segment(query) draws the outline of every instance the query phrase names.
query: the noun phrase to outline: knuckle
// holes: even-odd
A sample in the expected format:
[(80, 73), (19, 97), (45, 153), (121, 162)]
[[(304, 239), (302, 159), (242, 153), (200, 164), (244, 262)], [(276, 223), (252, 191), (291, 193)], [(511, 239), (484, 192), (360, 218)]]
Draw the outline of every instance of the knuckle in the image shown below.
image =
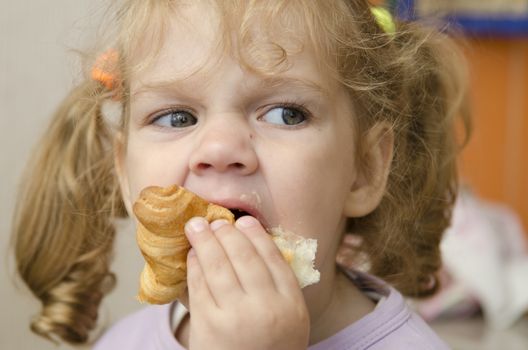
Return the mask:
[(269, 249), (266, 253), (266, 258), (268, 262), (275, 264), (284, 264), (286, 261), (284, 257), (278, 248), (276, 249)]
[(297, 323), (302, 324), (310, 324), (310, 319), (308, 311), (306, 305), (303, 303), (294, 303), (293, 305), (293, 309), (292, 314), (295, 318)]
[(233, 260), (238, 261), (245, 263), (251, 263), (255, 261), (257, 257), (256, 252), (250, 249), (245, 248), (247, 249), (241, 249), (236, 251), (232, 253), (233, 259)]
[(225, 266), (226, 264), (226, 262), (224, 258), (219, 256), (214, 256), (216, 257), (211, 257), (207, 265), (208, 268), (211, 272), (216, 273), (220, 272)]
[[(238, 313), (233, 310), (225, 317), (227, 318), (222, 318), (217, 324), (224, 334), (233, 334), (234, 332), (238, 332), (238, 330), (243, 329), (248, 326), (248, 321), (246, 315), (247, 311), (240, 310)], [(230, 321), (226, 323), (226, 319)]]
[(195, 273), (194, 274), (192, 268), (188, 268), (187, 281), (186, 280), (188, 287), (194, 290), (196, 290), (200, 286), (200, 282), (198, 278)]
[(228, 225), (224, 225), (213, 231), (215, 236), (216, 236), (220, 239), (232, 238), (230, 237), (232, 237), (234, 232), (233, 233), (232, 227)]
[(274, 326), (278, 325), (281, 320), (281, 317), (279, 317), (275, 310), (271, 308), (264, 308), (262, 314), (262, 319), (264, 323), (268, 326)]
[(253, 314), (258, 315), (258, 322), (261, 327), (269, 327), (274, 328), (285, 318), (281, 316), (287, 308), (283, 308), (278, 306), (263, 305), (262, 303), (254, 303), (252, 309), (254, 310)]
[(192, 245), (193, 247), (198, 249), (202, 247), (205, 247), (210, 246), (214, 243), (213, 239), (215, 237), (205, 231), (200, 234), (194, 236), (192, 240)]

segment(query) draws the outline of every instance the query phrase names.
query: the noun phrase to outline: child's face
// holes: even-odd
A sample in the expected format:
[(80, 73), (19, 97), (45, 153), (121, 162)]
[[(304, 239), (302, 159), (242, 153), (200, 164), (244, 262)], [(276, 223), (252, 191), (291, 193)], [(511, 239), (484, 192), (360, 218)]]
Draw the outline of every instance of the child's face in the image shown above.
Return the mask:
[[(151, 67), (132, 77), (131, 86), (130, 119), (126, 146), (120, 158), (121, 184), (128, 209), (143, 188), (152, 185), (178, 184), (211, 201), (230, 208), (240, 208), (254, 215), (267, 227), (281, 226), (300, 235), (318, 239), (318, 265), (333, 253), (345, 222), (344, 207), (346, 199), (357, 178), (354, 143), (353, 111), (346, 91), (335, 82), (329, 81), (317, 66), (313, 53), (308, 49), (293, 57), (291, 69), (267, 79), (244, 70), (236, 60), (215, 50), (216, 27), (213, 20), (204, 20), (204, 13), (190, 7), (185, 25), (173, 19), (160, 53)], [(156, 83), (168, 81), (175, 83), (153, 88)], [(325, 92), (316, 87), (331, 87)], [(188, 23), (200, 23), (191, 28)]]

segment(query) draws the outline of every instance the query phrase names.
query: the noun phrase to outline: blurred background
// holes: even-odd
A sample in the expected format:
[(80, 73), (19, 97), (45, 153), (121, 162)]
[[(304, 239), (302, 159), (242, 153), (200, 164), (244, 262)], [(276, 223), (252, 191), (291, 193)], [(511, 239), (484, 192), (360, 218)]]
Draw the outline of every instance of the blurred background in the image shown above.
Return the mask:
[[(416, 0), (412, 1), (370, 1), (376, 5), (384, 6), (404, 20), (441, 19), (447, 28), (455, 31), (470, 64), (470, 99), (474, 125), (472, 138), (460, 157), (462, 184), (461, 197), (456, 206), (453, 225), (448, 231), (442, 244), (445, 265), (442, 271), (443, 286), (439, 294), (429, 300), (411, 303), (454, 349), (528, 349), (528, 251), (527, 247), (528, 231), (528, 0)], [(0, 247), (3, 259), (0, 272), (0, 349), (58, 349), (55, 345), (33, 335), (28, 328), (29, 322), (39, 305), (14, 274), (14, 266), (8, 247), (14, 199), (22, 170), (36, 141), (44, 132), (51, 114), (70, 88), (78, 81), (81, 70), (80, 61), (75, 49), (84, 48), (91, 42), (106, 1), (100, 0), (11, 1), (0, 0), (0, 233)], [(142, 261), (135, 243), (133, 231), (127, 222), (121, 222), (118, 236), (113, 269), (119, 277), (118, 287), (104, 301), (101, 314), (102, 322), (109, 324), (140, 306), (134, 299)]]
[(386, 7), (402, 19), (437, 23), (459, 41), (469, 63), (469, 95), (473, 126), (472, 136), (459, 161), (461, 176), (461, 193), (455, 209), (452, 226), (446, 233), (441, 246), (443, 255), (442, 288), (436, 296), (428, 300), (415, 303), (417, 310), (450, 345), (457, 349), (528, 349), (528, 244), (528, 0), (395, 0), (372, 2)]

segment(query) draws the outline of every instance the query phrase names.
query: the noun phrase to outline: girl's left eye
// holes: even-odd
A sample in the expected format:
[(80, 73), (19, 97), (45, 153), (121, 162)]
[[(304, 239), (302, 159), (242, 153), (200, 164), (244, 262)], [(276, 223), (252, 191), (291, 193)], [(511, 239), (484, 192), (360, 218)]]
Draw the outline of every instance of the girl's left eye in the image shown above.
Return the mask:
[(260, 118), (265, 121), (273, 124), (286, 125), (291, 126), (298, 125), (304, 122), (308, 119), (306, 113), (298, 108), (287, 106), (280, 106), (271, 109)]
[(175, 110), (169, 111), (164, 113), (157, 117), (153, 120), (152, 124), (162, 127), (175, 128), (183, 128), (191, 126), (197, 124), (197, 118), (191, 113), (184, 110)]

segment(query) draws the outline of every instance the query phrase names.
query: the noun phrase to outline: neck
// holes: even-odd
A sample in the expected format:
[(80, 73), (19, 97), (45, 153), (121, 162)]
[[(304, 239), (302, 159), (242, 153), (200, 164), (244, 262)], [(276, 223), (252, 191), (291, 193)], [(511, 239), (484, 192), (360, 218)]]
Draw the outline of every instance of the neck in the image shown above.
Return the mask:
[(346, 327), (362, 318), (373, 310), (375, 306), (374, 302), (361, 293), (357, 287), (339, 270), (334, 270), (334, 273), (328, 277), (332, 280), (326, 282), (327, 288), (323, 287), (318, 290), (312, 290), (306, 292), (314, 295), (306, 296), (308, 298), (317, 298), (323, 302), (318, 303), (318, 309), (309, 308), (311, 319), (310, 344), (312, 345), (330, 337)]

